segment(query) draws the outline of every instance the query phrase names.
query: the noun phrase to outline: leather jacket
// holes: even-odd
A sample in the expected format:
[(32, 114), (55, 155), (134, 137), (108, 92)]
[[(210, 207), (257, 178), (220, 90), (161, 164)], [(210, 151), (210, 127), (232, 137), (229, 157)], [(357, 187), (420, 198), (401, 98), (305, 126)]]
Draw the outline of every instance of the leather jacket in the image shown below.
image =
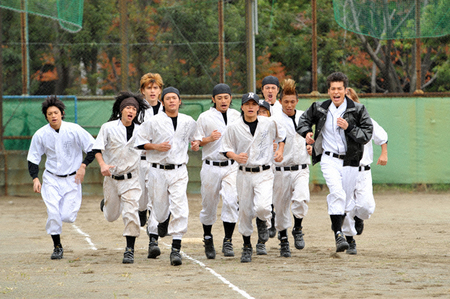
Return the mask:
[[(348, 127), (345, 131), (347, 150), (344, 160), (344, 166), (351, 166), (358, 167), (363, 155), (364, 145), (371, 140), (373, 129), (372, 121), (364, 105), (354, 102), (346, 96), (347, 107), (342, 117), (348, 122)], [(323, 138), (322, 133), (322, 129), (325, 124), (329, 107), (332, 103), (331, 99), (319, 102), (315, 102), (301, 115), (297, 128), (297, 133), (305, 138), (308, 132), (313, 132), (312, 127), (315, 124), (315, 129), (312, 159), (313, 165), (321, 161), (322, 151), (322, 142)]]

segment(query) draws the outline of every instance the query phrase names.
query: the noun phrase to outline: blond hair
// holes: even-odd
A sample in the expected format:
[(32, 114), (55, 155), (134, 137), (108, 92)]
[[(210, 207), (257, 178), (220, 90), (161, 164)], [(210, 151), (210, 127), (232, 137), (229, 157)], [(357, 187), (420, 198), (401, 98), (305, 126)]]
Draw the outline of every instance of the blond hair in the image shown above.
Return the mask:
[(147, 73), (141, 77), (140, 84), (140, 89), (141, 93), (147, 86), (151, 84), (155, 84), (161, 88), (162, 91), (162, 89), (164, 84), (162, 78), (160, 74), (156, 73)]
[(282, 83), (282, 91), (280, 96), (280, 100), (286, 95), (295, 95), (298, 100), (298, 94), (296, 90), (296, 82), (292, 79), (284, 79)]
[(348, 89), (347, 87), (347, 96), (352, 100), (355, 102), (360, 103), (359, 98), (355, 90), (354, 89), (349, 87)]

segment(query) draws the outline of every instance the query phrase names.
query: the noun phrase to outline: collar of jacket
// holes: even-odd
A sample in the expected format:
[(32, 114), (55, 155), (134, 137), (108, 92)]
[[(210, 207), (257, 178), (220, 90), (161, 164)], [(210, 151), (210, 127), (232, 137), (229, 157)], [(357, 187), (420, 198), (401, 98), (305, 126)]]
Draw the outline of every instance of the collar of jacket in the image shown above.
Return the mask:
[[(330, 105), (331, 105), (332, 101), (333, 100), (329, 99), (325, 101), (319, 106), (319, 111), (323, 113), (327, 113), (328, 110)], [(346, 96), (345, 95), (347, 103), (347, 108), (345, 112), (351, 112), (356, 110), (356, 107), (355, 102), (354, 102)]]

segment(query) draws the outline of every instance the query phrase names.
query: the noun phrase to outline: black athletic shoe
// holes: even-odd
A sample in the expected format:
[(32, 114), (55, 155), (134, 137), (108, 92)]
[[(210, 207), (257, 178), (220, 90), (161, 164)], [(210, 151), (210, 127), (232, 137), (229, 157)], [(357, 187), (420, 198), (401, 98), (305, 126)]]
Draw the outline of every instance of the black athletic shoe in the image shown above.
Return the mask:
[(300, 228), (296, 228), (294, 227), (293, 231), (292, 229), (292, 234), (294, 238), (294, 240), (295, 248), (300, 250), (304, 248), (305, 246), (305, 242), (303, 238), (304, 234), (302, 233), (301, 226)]
[(213, 238), (212, 235), (210, 239), (203, 239), (205, 251), (205, 256), (206, 254), (207, 259), (215, 259), (216, 255), (216, 251), (215, 250), (213, 240)]
[(168, 227), (170, 219), (171, 214), (169, 214), (168, 218), (163, 222), (158, 224), (158, 233), (159, 237), (163, 238), (164, 237), (168, 235)]
[(257, 255), (267, 255), (267, 252), (266, 247), (264, 243), (257, 243), (256, 246), (256, 251)]
[(336, 244), (336, 252), (342, 252), (348, 249), (349, 247), (349, 245), (344, 236), (342, 232), (339, 232), (335, 234)]
[(51, 256), (52, 261), (53, 260), (58, 259), (62, 259), (63, 257), (63, 250), (62, 246), (59, 245), (55, 247), (53, 252)]
[(130, 264), (134, 263), (134, 249), (126, 246), (123, 259), (123, 264)]
[(158, 246), (158, 241), (154, 238), (150, 238), (149, 246), (148, 251), (148, 258), (152, 258), (154, 259), (161, 254), (160, 248)]
[(251, 262), (252, 258), (252, 249), (251, 245), (244, 245), (241, 258), (241, 263), (244, 263)]
[(280, 256), (283, 257), (291, 257), (291, 251), (290, 253), (289, 243), (287, 238), (283, 238), (285, 239), (280, 240)]
[(105, 199), (103, 198), (100, 203), (100, 210), (103, 212), (104, 205)]
[(177, 249), (172, 247), (170, 257), (170, 261), (171, 265), (176, 266), (181, 265), (182, 263), (182, 258), (180, 253), (180, 249)]
[(277, 232), (276, 228), (275, 227), (275, 219), (276, 213), (272, 210), (271, 227), (269, 230), (269, 236), (270, 238), (274, 238), (276, 236)]
[(223, 244), (222, 251), (226, 257), (234, 257), (235, 254), (234, 253), (232, 242), (232, 239), (223, 238)]
[(363, 231), (364, 227), (364, 220), (360, 219), (360, 218), (356, 216), (354, 217), (355, 223), (355, 227), (357, 234), (357, 235), (361, 235)]
[(355, 255), (357, 254), (356, 243), (354, 239), (352, 241), (348, 242), (349, 246), (347, 250), (346, 249), (346, 253), (351, 255)]
[(266, 223), (267, 222), (260, 220), (257, 216), (256, 221), (258, 233), (258, 239), (264, 243), (268, 241), (269, 237), (269, 234)]
[(140, 225), (142, 227), (144, 227), (147, 221), (147, 210), (145, 210), (137, 212), (139, 213)]

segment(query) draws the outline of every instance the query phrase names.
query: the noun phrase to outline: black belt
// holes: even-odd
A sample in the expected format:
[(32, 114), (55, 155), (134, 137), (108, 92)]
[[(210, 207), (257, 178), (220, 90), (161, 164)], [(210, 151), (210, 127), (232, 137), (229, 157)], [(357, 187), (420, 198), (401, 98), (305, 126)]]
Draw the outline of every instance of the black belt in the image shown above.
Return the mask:
[(146, 160), (146, 156), (141, 156), (141, 160)]
[[(263, 165), (261, 166), (260, 166), (252, 168), (247, 167), (239, 166), (239, 170), (243, 171), (244, 169), (247, 172), (257, 172), (264, 171), (270, 169), (270, 165)], [(261, 169), (262, 167), (262, 171)]]
[(347, 155), (341, 155), (334, 153), (328, 152), (330, 151), (325, 151), (325, 154), (331, 156), (335, 158), (342, 159), (342, 160), (346, 158), (344, 157)]
[(300, 166), (302, 170), (303, 169), (307, 168), (307, 164), (303, 164), (301, 165), (297, 165), (289, 167), (275, 167), (276, 171), (281, 171), (283, 169), (285, 171), (296, 171), (300, 169)]
[(72, 173), (64, 175), (60, 175), (54, 174), (51, 172), (47, 170), (47, 172), (48, 172), (53, 175), (58, 177), (62, 177), (62, 178), (74, 175), (76, 174), (76, 171), (75, 171)]
[(205, 160), (205, 163), (209, 165), (218, 166), (222, 166), (220, 167), (225, 166), (232, 165), (234, 162), (234, 160), (230, 160), (230, 164), (229, 161), (217, 162), (213, 161)]
[(118, 176), (112, 175), (111, 177), (116, 180), (121, 180), (128, 179), (132, 178), (132, 174), (130, 173), (125, 174), (127, 175), (122, 175)]
[(370, 166), (371, 165), (367, 165), (365, 166), (359, 166), (359, 171), (367, 171), (371, 169)]
[(163, 165), (155, 163), (152, 163), (152, 167), (166, 170), (173, 170), (173, 169), (181, 167), (183, 164), (176, 165), (174, 164), (169, 164)]

